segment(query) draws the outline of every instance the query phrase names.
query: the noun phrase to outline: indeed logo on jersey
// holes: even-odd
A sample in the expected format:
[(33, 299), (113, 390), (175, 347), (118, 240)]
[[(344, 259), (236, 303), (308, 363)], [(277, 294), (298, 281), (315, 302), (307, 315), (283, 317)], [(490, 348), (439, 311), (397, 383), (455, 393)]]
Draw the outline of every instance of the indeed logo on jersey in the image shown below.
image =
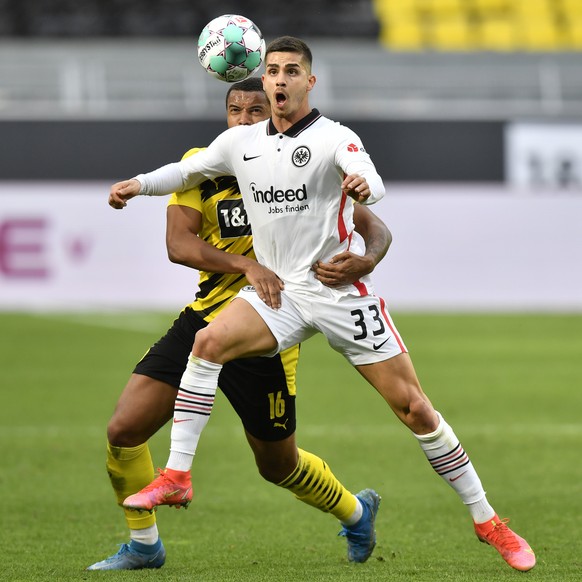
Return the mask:
[(252, 182), (250, 186), (254, 201), (258, 203), (271, 203), (294, 202), (306, 201), (307, 197), (306, 184), (303, 184), (299, 189), (275, 190), (274, 186), (270, 186), (264, 190), (258, 190), (256, 183)]

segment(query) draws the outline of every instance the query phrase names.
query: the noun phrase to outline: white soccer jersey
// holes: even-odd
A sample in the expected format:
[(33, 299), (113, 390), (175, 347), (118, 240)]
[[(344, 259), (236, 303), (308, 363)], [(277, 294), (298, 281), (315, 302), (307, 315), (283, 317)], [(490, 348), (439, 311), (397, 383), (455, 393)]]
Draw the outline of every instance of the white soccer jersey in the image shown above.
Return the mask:
[[(252, 228), (254, 249), (259, 262), (274, 271), (284, 281), (286, 289), (302, 292), (318, 292), (333, 296), (349, 294), (365, 295), (372, 292), (371, 280), (367, 276), (355, 284), (336, 289), (325, 287), (315, 277), (310, 267), (318, 260), (327, 261), (340, 252), (349, 250), (357, 254), (364, 254), (364, 243), (354, 230), (352, 200), (340, 190), (344, 175), (358, 174), (366, 179), (372, 193), (368, 202), (375, 202), (384, 196), (383, 183), (357, 135), (351, 130), (322, 116), (315, 108), (311, 113), (284, 133), (278, 132), (271, 120), (248, 126), (237, 126), (222, 133), (205, 151), (146, 175), (138, 176), (144, 194), (164, 194), (171, 190), (188, 189), (208, 178), (224, 175), (236, 175)], [(181, 186), (175, 183), (178, 179), (177, 168), (180, 172)]]

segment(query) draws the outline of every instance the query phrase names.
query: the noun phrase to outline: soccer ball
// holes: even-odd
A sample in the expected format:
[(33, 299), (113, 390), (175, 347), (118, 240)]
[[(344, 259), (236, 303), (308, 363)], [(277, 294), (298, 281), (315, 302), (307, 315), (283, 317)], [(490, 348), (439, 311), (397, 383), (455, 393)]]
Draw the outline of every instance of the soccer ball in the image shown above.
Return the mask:
[(227, 14), (214, 19), (205, 26), (198, 39), (198, 56), (200, 63), (205, 70), (213, 76), (223, 81), (230, 82), (240, 81), (251, 75), (262, 64), (265, 54), (265, 42), (259, 28), (250, 20), (244, 16)]

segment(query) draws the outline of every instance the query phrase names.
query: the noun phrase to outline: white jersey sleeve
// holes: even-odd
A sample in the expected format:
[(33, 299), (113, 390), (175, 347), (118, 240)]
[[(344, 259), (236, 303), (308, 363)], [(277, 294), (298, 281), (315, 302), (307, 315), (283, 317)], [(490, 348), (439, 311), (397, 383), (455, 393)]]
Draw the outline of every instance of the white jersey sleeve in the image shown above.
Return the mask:
[(227, 130), (221, 134), (204, 150), (179, 162), (168, 164), (148, 173), (139, 175), (135, 177), (141, 184), (140, 195), (160, 196), (191, 189), (208, 179), (223, 175), (230, 175), (234, 173), (228, 161), (229, 156), (225, 154), (229, 151), (232, 138), (231, 130)]
[(344, 126), (338, 124), (337, 127), (341, 134), (340, 138), (334, 145), (336, 146), (335, 155), (335, 162), (337, 166), (341, 168), (346, 175), (353, 174), (357, 174), (365, 178), (370, 189), (371, 193), (367, 200), (361, 204), (369, 205), (376, 203), (384, 197), (385, 189), (383, 181), (381, 177), (377, 172), (375, 167), (369, 155), (365, 150), (360, 139), (355, 132)]

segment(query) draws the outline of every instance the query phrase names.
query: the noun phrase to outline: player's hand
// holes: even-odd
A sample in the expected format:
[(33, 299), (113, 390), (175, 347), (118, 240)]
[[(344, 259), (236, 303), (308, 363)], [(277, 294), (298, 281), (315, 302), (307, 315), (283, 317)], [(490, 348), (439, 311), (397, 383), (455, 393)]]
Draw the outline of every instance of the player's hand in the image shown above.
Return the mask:
[(341, 187), (343, 191), (357, 202), (364, 202), (370, 196), (371, 192), (367, 181), (362, 177), (356, 174), (350, 174), (344, 178)]
[(245, 275), (250, 284), (255, 287), (258, 297), (267, 305), (273, 309), (279, 309), (281, 306), (281, 291), (284, 287), (283, 282), (274, 272), (258, 263), (254, 263), (250, 268), (246, 270)]
[(111, 187), (109, 197), (109, 205), (116, 209), (122, 209), (127, 205), (127, 201), (139, 194), (141, 186), (140, 182), (136, 178), (115, 183)]
[(335, 256), (327, 263), (318, 261), (311, 267), (317, 279), (325, 285), (331, 287), (336, 287), (353, 283), (373, 271), (374, 267), (373, 261), (370, 257), (357, 255), (351, 252), (346, 251)]

